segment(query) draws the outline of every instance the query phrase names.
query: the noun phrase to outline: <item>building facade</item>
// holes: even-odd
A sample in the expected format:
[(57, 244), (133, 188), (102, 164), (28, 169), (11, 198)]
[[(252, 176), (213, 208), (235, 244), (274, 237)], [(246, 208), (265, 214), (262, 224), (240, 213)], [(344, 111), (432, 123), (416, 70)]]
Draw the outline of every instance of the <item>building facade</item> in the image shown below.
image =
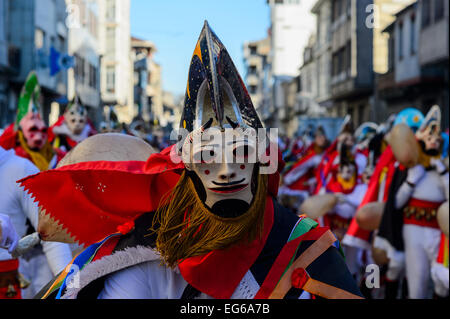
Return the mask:
[(147, 94), (147, 88), (149, 85), (151, 74), (152, 55), (156, 52), (156, 47), (152, 42), (133, 37), (131, 39), (132, 55), (134, 66), (134, 115), (142, 118), (145, 122), (149, 122), (151, 117), (151, 100)]
[[(395, 14), (395, 20), (383, 30), (388, 36), (388, 72), (377, 77), (377, 96), (380, 104), (384, 106), (384, 116), (397, 112), (406, 107), (415, 107), (426, 113), (434, 104), (441, 105), (443, 127), (448, 129), (448, 111), (449, 105), (448, 82), (448, 17), (445, 13), (447, 1), (441, 3), (444, 7), (438, 9), (434, 6), (440, 2), (438, 1), (419, 1), (411, 4), (402, 10)], [(436, 41), (436, 35), (440, 35), (441, 41)]]
[(449, 34), (449, 1), (443, 0), (419, 0), (418, 5), (421, 15), (421, 28), (419, 38), (420, 44), (418, 52), (421, 71), (424, 76), (433, 79), (433, 85), (430, 85), (428, 90), (424, 94), (423, 107), (427, 110), (434, 104), (440, 105), (442, 113), (443, 128), (449, 128), (449, 98)]
[(316, 40), (313, 49), (313, 58), (316, 64), (316, 68), (315, 72), (316, 76), (315, 80), (316, 90), (316, 102), (322, 106), (330, 106), (331, 90), (331, 74), (332, 54), (331, 50), (332, 46), (331, 28), (332, 0), (318, 0), (312, 8), (311, 12), (316, 15)]
[(373, 67), (375, 73), (382, 74), (388, 72), (388, 35), (383, 30), (395, 20), (395, 14), (403, 9), (417, 0), (373, 0), (373, 6), (368, 8), (369, 15), (367, 23), (373, 25)]
[(132, 62), (131, 51), (130, 22), (130, 0), (100, 0), (99, 16), (100, 26), (99, 34), (101, 51), (103, 54), (101, 62), (101, 79), (100, 83), (101, 93), (101, 98), (104, 106), (114, 106), (120, 122), (129, 123), (132, 121), (134, 114), (134, 92), (133, 82), (134, 66)]
[(99, 32), (100, 22), (99, 18), (101, 1), (97, 0), (66, 0), (68, 13), (74, 15), (71, 25), (68, 29), (69, 37), (68, 51), (70, 56), (74, 56), (74, 68), (68, 69), (68, 83), (67, 96), (68, 100), (72, 100), (76, 95), (86, 107), (88, 111), (89, 117), (94, 124), (98, 124), (102, 119), (103, 110), (101, 101), (100, 86), (100, 71), (102, 51), (100, 45)]
[(351, 115), (355, 126), (368, 121), (375, 112), (372, 107), (371, 98), (373, 91), (373, 29), (366, 26), (367, 16), (367, 7), (373, 4), (373, 0), (336, 0), (332, 2), (331, 27), (331, 96), (332, 104), (329, 108), (330, 115), (342, 117), (347, 114)]
[(243, 46), (244, 63), (246, 70), (244, 79), (253, 104), (260, 117), (261, 117), (264, 122), (270, 115), (269, 107), (267, 100), (269, 73), (270, 37), (267, 37), (259, 41), (246, 42)]
[(44, 120), (48, 123), (51, 110), (59, 108), (58, 101), (67, 96), (67, 70), (61, 67), (59, 58), (68, 54), (68, 29), (66, 24), (67, 8), (64, 0), (44, 0), (40, 1), (10, 0), (7, 5), (7, 18), (0, 23), (7, 22), (6, 30), (6, 38), (8, 50), (8, 61), (10, 72), (8, 76), (8, 102), (9, 107), (6, 113), (6, 120), (3, 120), (3, 125), (10, 123), (14, 118), (19, 94), (25, 80), (30, 71), (35, 70), (41, 87), (41, 102)]
[(271, 126), (278, 127), (281, 133), (286, 133), (287, 128), (292, 111), (287, 104), (287, 100), (285, 94), (284, 83), (292, 82), (299, 74), (300, 68), (302, 64), (303, 51), (308, 42), (309, 36), (315, 29), (315, 18), (310, 11), (313, 3), (311, 1), (299, 0), (266, 0), (270, 7), (271, 29), (270, 27), (271, 38), (272, 98), (273, 110), (270, 120)]

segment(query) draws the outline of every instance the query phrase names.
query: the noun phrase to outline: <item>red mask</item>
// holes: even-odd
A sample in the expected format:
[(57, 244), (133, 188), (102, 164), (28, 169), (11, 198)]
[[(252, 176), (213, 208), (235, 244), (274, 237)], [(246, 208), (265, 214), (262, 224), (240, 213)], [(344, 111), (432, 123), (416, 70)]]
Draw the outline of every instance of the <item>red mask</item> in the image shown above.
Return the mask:
[(24, 116), (20, 122), (20, 126), (22, 130), (25, 140), (28, 146), (31, 150), (36, 151), (40, 150), (45, 144), (47, 140), (48, 136), (48, 128), (44, 122), (41, 118), (39, 114), (31, 112)]

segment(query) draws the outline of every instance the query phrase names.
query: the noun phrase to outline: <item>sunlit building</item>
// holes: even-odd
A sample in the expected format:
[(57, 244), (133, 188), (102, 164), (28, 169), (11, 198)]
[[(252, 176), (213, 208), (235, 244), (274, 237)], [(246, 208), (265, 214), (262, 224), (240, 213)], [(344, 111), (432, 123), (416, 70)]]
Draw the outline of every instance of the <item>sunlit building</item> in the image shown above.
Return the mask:
[(130, 0), (100, 0), (100, 16), (99, 14), (100, 26), (99, 34), (101, 50), (103, 54), (101, 64), (101, 96), (104, 106), (114, 106), (120, 122), (130, 123), (134, 116), (133, 80), (134, 68), (131, 55), (130, 20)]

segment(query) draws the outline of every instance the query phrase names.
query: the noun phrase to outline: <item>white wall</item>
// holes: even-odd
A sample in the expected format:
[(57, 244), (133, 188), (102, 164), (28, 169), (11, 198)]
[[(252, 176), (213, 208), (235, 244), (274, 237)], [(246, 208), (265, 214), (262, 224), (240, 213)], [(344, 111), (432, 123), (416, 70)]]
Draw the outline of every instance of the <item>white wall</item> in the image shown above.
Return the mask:
[[(102, 98), (107, 101), (112, 100), (116, 101), (119, 107), (116, 110), (120, 121), (130, 122), (134, 113), (133, 88), (133, 68), (131, 52), (130, 27), (130, 0), (115, 0), (115, 19), (114, 23), (115, 27), (115, 53), (109, 57), (106, 51), (106, 28), (108, 24), (106, 20), (106, 0), (100, 0), (100, 34), (101, 50), (105, 55), (102, 63), (101, 82)], [(106, 66), (115, 66), (115, 91), (113, 94), (106, 92)]]
[(273, 76), (295, 76), (299, 74), (299, 69), (302, 64), (302, 56), (304, 48), (307, 45), (310, 34), (315, 31), (315, 16), (310, 12), (315, 0), (286, 0), (284, 4), (271, 4), (271, 11), (272, 33)]
[[(101, 51), (97, 33), (97, 35), (91, 33), (86, 25), (83, 25), (82, 21), (78, 21), (80, 25), (68, 29), (69, 34), (68, 53), (73, 56), (75, 54), (82, 58), (87, 62), (98, 69), (100, 68), (99, 57)], [(98, 89), (93, 88), (86, 84), (87, 79), (82, 83), (76, 81), (73, 68), (68, 71), (68, 98), (71, 99), (75, 96), (75, 93), (78, 94), (83, 102), (92, 107), (98, 107), (100, 103), (100, 94), (98, 93)], [(84, 2), (92, 12), (97, 12), (97, 30), (99, 30), (99, 0), (79, 0)], [(75, 3), (71, 0), (65, 0), (68, 5)], [(88, 68), (85, 64), (85, 73)], [(84, 74), (88, 77), (88, 73)]]

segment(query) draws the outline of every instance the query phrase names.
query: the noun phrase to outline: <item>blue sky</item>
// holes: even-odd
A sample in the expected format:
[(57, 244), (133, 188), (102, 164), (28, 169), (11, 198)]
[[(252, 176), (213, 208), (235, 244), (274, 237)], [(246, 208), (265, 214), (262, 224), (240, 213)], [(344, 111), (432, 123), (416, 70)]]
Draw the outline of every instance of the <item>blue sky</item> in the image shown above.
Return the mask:
[(269, 8), (265, 0), (131, 0), (131, 34), (136, 37), (151, 41), (156, 44), (158, 51), (153, 59), (162, 66), (162, 73), (163, 89), (176, 94), (184, 94), (187, 78), (188, 68), (193, 51), (205, 19), (224, 44), (242, 76), (244, 76), (243, 69), (243, 57), (242, 46), (245, 41), (252, 41), (264, 38), (270, 25), (270, 17)]

